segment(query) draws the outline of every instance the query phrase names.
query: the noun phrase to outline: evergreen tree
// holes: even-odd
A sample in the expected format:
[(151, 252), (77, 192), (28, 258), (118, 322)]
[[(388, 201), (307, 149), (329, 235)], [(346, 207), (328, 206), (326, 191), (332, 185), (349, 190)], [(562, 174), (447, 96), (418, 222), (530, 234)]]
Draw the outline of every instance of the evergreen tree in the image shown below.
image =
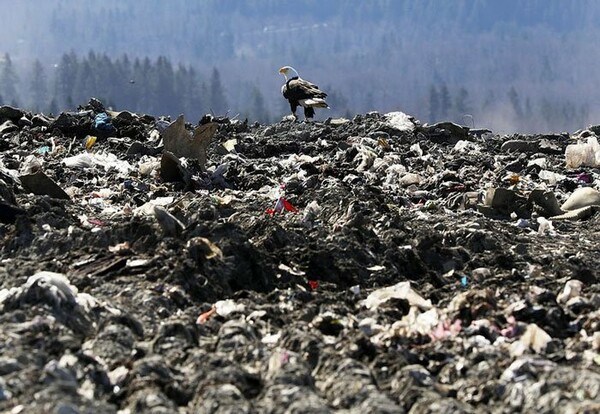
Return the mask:
[(180, 64), (175, 74), (174, 88), (175, 88), (174, 92), (179, 102), (180, 112), (185, 113), (187, 118), (193, 119), (200, 118), (203, 114), (203, 99), (197, 80), (196, 72), (190, 67), (185, 67), (184, 65)]
[(203, 100), (204, 106), (202, 107), (202, 111), (201, 115), (203, 115), (209, 113), (211, 109), (210, 104), (210, 93), (209, 88), (206, 82), (202, 82), (200, 85), (200, 97), (201, 95), (204, 99)]
[(469, 95), (467, 90), (463, 86), (459, 90), (455, 99), (455, 109), (458, 117), (461, 117), (471, 112), (471, 108), (469, 102)]
[(440, 88), (440, 117), (444, 119), (449, 115), (452, 108), (452, 103), (449, 91), (445, 83), (444, 82)]
[(183, 112), (183, 107), (181, 104), (180, 97), (176, 96), (175, 91), (174, 72), (170, 62), (165, 56), (160, 56), (157, 60), (155, 67), (155, 74), (156, 78), (155, 93), (159, 105), (156, 109), (157, 113), (165, 114), (169, 114), (175, 117)]
[(58, 115), (59, 111), (59, 108), (57, 103), (56, 98), (53, 97), (50, 102), (49, 105), (48, 110), (49, 114), (51, 114), (55, 116)]
[(492, 90), (488, 90), (482, 104), (482, 108), (485, 112), (486, 111), (493, 107), (496, 101), (496, 97), (494, 92)]
[[(154, 92), (156, 83), (154, 80), (153, 68), (150, 59), (147, 57), (141, 61), (136, 58), (133, 67), (133, 78), (135, 82), (132, 88), (132, 99), (135, 103), (132, 110), (145, 113), (153, 113), (156, 106), (152, 103), (156, 100)], [(156, 115), (161, 115), (157, 111)]]
[(85, 104), (92, 96), (101, 99), (100, 97), (95, 96), (97, 91), (95, 79), (97, 75), (97, 69), (96, 65), (91, 64), (89, 59), (84, 59), (77, 67), (77, 72), (73, 87), (72, 98), (76, 104)]
[(435, 122), (438, 120), (440, 109), (440, 96), (438, 91), (435, 85), (431, 85), (429, 92), (429, 122)]
[(264, 97), (262, 93), (258, 87), (254, 86), (252, 89), (250, 100), (251, 109), (250, 112), (253, 119), (251, 120), (256, 120), (262, 123), (269, 123), (269, 115), (265, 105)]
[(134, 111), (140, 111), (140, 94), (142, 70), (142, 65), (139, 59), (137, 57), (133, 63), (132, 67), (131, 80), (132, 83), (130, 84), (131, 88), (129, 88), (129, 100), (130, 104), (129, 108)]
[(61, 106), (65, 106), (70, 109), (73, 109), (73, 89), (78, 70), (79, 62), (73, 50), (68, 54), (64, 53), (61, 58), (55, 80), (55, 96), (60, 107)]
[(39, 112), (45, 110), (48, 97), (47, 82), (45, 71), (40, 61), (36, 59), (33, 64), (30, 80), (31, 109), (36, 112)]
[(348, 100), (340, 91), (329, 85), (324, 88), (328, 93), (327, 101), (332, 111), (334, 116), (343, 116), (349, 110), (348, 105)]
[(18, 100), (17, 85), (19, 80), (14, 68), (9, 54), (5, 53), (2, 63), (2, 67), (0, 73), (0, 90), (4, 98), (5, 102), (11, 102), (11, 104), (18, 106)]
[(228, 106), (227, 101), (225, 95), (224, 89), (221, 83), (219, 71), (215, 68), (213, 68), (210, 83), (210, 95), (209, 99), (210, 109), (215, 115), (225, 115), (228, 110)]
[(523, 110), (521, 106), (520, 99), (516, 90), (513, 86), (511, 88), (508, 93), (508, 97), (514, 111), (518, 119), (522, 119), (523, 117)]
[(454, 99), (454, 121), (460, 124), (464, 124), (466, 121), (468, 125), (474, 125), (473, 115), (471, 113), (472, 109), (469, 100), (469, 94), (465, 87), (460, 87)]
[(124, 54), (115, 64), (115, 78), (113, 82), (115, 86), (116, 100), (120, 107), (124, 109), (134, 110), (134, 102), (133, 98), (135, 86), (135, 81), (133, 78), (132, 65), (127, 54)]
[(121, 96), (126, 90), (125, 85), (127, 84), (125, 80), (120, 77), (117, 69), (118, 59), (113, 61), (108, 55), (104, 54), (101, 56), (96, 56), (96, 69), (97, 73), (95, 77), (96, 81), (95, 83), (94, 96), (101, 100), (107, 108), (114, 108), (115, 104), (120, 101)]
[(188, 70), (183, 64), (179, 64), (176, 71), (174, 75), (173, 86), (174, 94), (178, 102), (179, 110), (172, 112), (178, 113), (182, 113), (186, 114), (186, 118), (190, 116), (189, 110), (189, 103), (191, 96), (190, 96), (192, 92), (189, 89), (191, 86), (189, 82), (189, 77)]
[(206, 112), (206, 88), (204, 85), (204, 91), (199, 84), (199, 81), (195, 70), (190, 66), (187, 73), (188, 75), (188, 97), (186, 101), (186, 111), (194, 118), (201, 118)]
[(551, 125), (556, 117), (556, 114), (554, 108), (552, 104), (547, 98), (543, 98), (540, 105), (540, 115), (541, 117), (545, 122), (547, 126)]

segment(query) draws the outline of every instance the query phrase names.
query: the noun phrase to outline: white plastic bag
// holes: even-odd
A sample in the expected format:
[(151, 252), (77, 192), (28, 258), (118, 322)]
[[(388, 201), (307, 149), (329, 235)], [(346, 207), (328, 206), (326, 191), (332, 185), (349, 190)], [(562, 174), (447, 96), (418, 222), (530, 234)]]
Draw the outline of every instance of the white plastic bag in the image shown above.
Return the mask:
[(566, 167), (569, 168), (576, 168), (580, 166), (587, 166), (596, 167), (600, 166), (600, 145), (598, 142), (596, 137), (592, 136), (587, 138), (587, 143), (581, 143), (568, 145), (565, 151)]

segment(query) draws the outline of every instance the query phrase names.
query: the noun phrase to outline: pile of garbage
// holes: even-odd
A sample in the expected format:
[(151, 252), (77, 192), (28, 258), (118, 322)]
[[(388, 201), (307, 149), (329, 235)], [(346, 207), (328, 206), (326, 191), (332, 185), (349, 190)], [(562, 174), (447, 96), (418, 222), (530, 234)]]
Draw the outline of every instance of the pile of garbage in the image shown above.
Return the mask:
[(6, 106), (0, 109), (0, 412), (38, 412), (157, 413), (486, 412), (542, 411), (591, 412), (600, 410), (600, 289), (598, 285), (600, 184), (600, 127), (594, 125), (575, 133), (501, 136), (447, 122), (427, 125), (403, 113), (373, 113), (312, 123), (281, 122), (267, 126), (207, 115), (196, 124), (106, 108), (96, 98), (77, 110), (52, 117)]

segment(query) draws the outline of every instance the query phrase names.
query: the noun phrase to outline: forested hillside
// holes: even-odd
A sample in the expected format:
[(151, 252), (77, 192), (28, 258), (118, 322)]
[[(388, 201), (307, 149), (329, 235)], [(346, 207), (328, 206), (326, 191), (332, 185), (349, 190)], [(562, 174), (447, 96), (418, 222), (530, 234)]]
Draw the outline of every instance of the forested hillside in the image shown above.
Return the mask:
[(283, 79), (276, 70), (289, 64), (329, 93), (330, 109), (317, 116), (347, 116), (372, 110), (403, 110), (426, 122), (446, 119), (499, 131), (560, 131), (577, 129), (600, 118), (600, 100), (592, 92), (600, 77), (593, 64), (599, 54), (600, 3), (590, 0), (452, 0), (372, 0), (368, 1), (320, 0), (187, 0), (159, 1), (106, 0), (96, 3), (61, 0), (11, 2), (11, 12), (0, 15), (3, 35), (0, 41), (0, 101), (47, 112), (73, 108), (95, 95), (116, 109), (122, 108), (156, 114), (184, 114), (192, 120), (209, 111), (266, 122), (276, 120), (289, 111), (279, 91)]

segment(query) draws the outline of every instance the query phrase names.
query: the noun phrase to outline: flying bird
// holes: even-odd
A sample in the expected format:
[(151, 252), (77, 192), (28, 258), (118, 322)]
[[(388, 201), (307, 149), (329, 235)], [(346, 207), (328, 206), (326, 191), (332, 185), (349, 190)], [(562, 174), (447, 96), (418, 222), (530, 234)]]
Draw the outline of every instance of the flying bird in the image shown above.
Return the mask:
[[(298, 73), (292, 66), (285, 66), (279, 69), (279, 73), (285, 77), (286, 82), (282, 87), (281, 91), (284, 97), (289, 101), (292, 114), (297, 121), (296, 111), (298, 106), (302, 106), (304, 109), (305, 120), (313, 119), (315, 112), (314, 108), (330, 108), (325, 100), (327, 94), (319, 89), (319, 87), (314, 84), (299, 77)], [(289, 72), (293, 72), (293, 76), (288, 78)]]

